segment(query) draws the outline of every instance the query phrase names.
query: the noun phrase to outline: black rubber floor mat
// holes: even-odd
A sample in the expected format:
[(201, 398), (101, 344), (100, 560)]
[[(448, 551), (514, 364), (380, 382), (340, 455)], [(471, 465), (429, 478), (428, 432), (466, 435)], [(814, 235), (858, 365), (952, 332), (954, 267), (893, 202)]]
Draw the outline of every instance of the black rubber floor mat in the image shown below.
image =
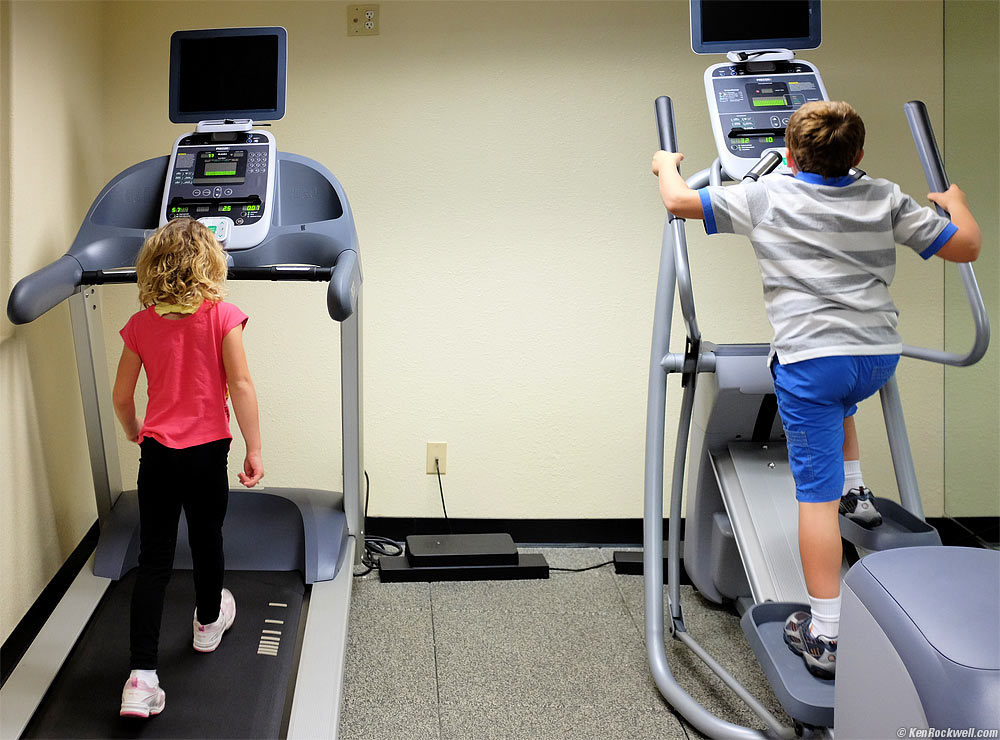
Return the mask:
[(191, 571), (175, 571), (168, 586), (160, 637), (158, 674), (167, 699), (160, 715), (146, 719), (119, 718), (122, 689), (129, 674), (129, 607), (135, 570), (111, 587), (29, 725), (24, 737), (53, 738), (262, 738), (278, 737), (293, 664), (305, 584), (297, 572), (226, 572), (225, 584), (236, 597), (237, 618), (215, 652), (200, 654), (192, 648), (192, 621), (194, 610), (194, 590)]

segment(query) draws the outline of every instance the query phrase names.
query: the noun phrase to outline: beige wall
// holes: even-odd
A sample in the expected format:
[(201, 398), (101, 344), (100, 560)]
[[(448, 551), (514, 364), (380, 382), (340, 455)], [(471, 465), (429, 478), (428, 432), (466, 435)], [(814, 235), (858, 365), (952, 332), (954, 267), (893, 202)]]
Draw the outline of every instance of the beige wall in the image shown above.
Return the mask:
[[(983, 231), (984, 248), (974, 268), (993, 327), (993, 343), (985, 358), (973, 368), (948, 368), (945, 373), (945, 454), (946, 512), (952, 516), (1000, 516), (1000, 360), (997, 347), (1000, 316), (1000, 224), (1000, 154), (998, 150), (1000, 126), (1000, 5), (994, 0), (950, 0), (945, 3), (945, 121), (944, 152), (950, 177), (967, 192), (970, 203)], [(965, 291), (957, 272), (949, 269), (945, 285), (946, 307), (945, 318), (946, 346), (950, 351), (967, 352), (972, 342), (971, 322)]]
[[(105, 179), (102, 84), (104, 73), (100, 48), (102, 4), (87, 2), (57, 3), (13, 2), (2, 7), (5, 24), (2, 42), (4, 71), (3, 120), (5, 191), (2, 201), (0, 260), (4, 270), (0, 282), (5, 306), (13, 282), (65, 253), (94, 195)], [(4, 317), (0, 322), (0, 458), (3, 462), (0, 478), (0, 573), (0, 630), (5, 638), (97, 517), (67, 309), (64, 304), (32, 324), (15, 328)]]
[[(282, 150), (306, 154), (326, 164), (344, 183), (358, 224), (365, 276), (365, 459), (372, 482), (370, 514), (377, 516), (439, 516), (436, 480), (423, 472), (426, 441), (449, 443), (444, 486), (451, 516), (494, 518), (640, 518), (646, 369), (663, 210), (648, 165), (656, 142), (652, 102), (661, 93), (674, 97), (687, 173), (710, 164), (713, 155), (701, 74), (714, 59), (690, 53), (686, 2), (386, 2), (381, 7), (381, 36), (346, 38), (342, 3), (240, 3), (238, 20), (232, 3), (113, 3), (14, 7), (15, 55), (49, 57), (47, 77), (15, 63), (15, 110), (36, 87), (54, 99), (33, 104), (64, 110), (73, 98), (104, 132), (85, 148), (68, 122), (54, 134), (66, 151), (39, 151), (26, 121), (14, 132), (12, 161), (33, 154), (64, 175), (58, 179), (58, 225), (21, 222), (15, 273), (18, 277), (60, 255), (101, 183), (136, 161), (164, 154), (184, 128), (166, 121), (168, 35), (179, 27), (280, 24), (290, 32), (288, 114), (272, 128)], [(3, 345), (4, 376), (20, 374), (5, 403), (17, 407), (22, 421), (4, 421), (16, 459), (4, 528), (45, 532), (16, 548), (4, 537), (5, 594), (7, 563), (48, 563), (12, 601), (11, 616), (22, 614), (73, 542), (55, 544), (54, 519), (75, 521), (77, 541), (93, 507), (64, 308), (34, 326), (17, 330)], [(340, 477), (338, 330), (326, 317), (321, 286), (233, 285), (231, 297), (252, 316), (246, 340), (261, 399), (268, 484), (331, 487)], [(824, 45), (802, 56), (820, 65), (830, 95), (855, 102), (870, 128), (865, 168), (920, 196), (925, 190), (901, 107), (909, 99), (925, 98), (937, 125), (942, 124), (942, 5), (935, 2), (832, 2), (824, 3)], [(707, 238), (696, 223), (688, 229), (702, 330), (713, 341), (766, 341), (770, 337), (752, 252), (739, 238)], [(939, 368), (906, 363), (900, 379), (928, 515), (943, 512), (943, 374)], [(902, 252), (895, 292), (908, 342), (936, 346), (943, 344), (943, 270)], [(881, 494), (895, 491), (877, 401), (860, 414), (866, 478)], [(121, 350), (114, 332), (136, 307), (132, 287), (104, 290), (109, 367)], [(50, 492), (69, 465), (79, 474), (73, 506)], [(62, 370), (44, 388), (16, 368), (41, 367), (55, 357)], [(13, 170), (19, 206), (38, 202), (26, 170)], [(61, 411), (65, 423), (57, 431), (37, 420), (32, 405)], [(124, 480), (134, 480), (137, 455), (121, 440)], [(70, 454), (47, 452), (49, 434), (65, 436)], [(672, 381), (668, 427), (672, 438), (679, 394)], [(20, 29), (36, 31), (40, 50), (21, 42)], [(24, 342), (18, 362), (6, 355), (10, 341)], [(48, 496), (56, 500), (39, 514), (24, 511)], [(101, 26), (87, 13), (104, 9)]]

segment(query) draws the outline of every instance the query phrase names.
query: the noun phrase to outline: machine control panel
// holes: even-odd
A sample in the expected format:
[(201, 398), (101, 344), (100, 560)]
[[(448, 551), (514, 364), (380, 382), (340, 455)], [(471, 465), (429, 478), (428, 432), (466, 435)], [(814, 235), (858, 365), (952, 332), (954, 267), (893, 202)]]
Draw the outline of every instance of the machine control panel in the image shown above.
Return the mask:
[[(768, 151), (778, 151), (784, 158), (785, 152), (784, 132), (792, 113), (807, 102), (828, 99), (819, 71), (810, 62), (797, 61), (761, 64), (721, 63), (708, 68), (705, 74), (706, 92), (717, 150), (724, 171), (733, 179), (740, 180)], [(789, 173), (785, 159), (775, 171)]]
[(212, 224), (222, 217), (233, 222), (225, 246), (227, 250), (245, 249), (258, 245), (267, 235), (271, 219), (272, 196), (274, 191), (276, 151), (274, 137), (268, 132), (249, 131), (220, 133), (190, 133), (179, 138), (175, 143), (169, 164), (160, 217), (160, 226), (175, 218), (212, 219)]

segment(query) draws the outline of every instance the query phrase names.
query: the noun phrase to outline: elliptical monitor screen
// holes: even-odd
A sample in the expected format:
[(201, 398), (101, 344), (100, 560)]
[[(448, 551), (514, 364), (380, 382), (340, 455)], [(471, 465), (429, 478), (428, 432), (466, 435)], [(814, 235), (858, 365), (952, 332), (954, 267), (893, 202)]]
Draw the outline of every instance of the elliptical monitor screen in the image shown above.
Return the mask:
[(778, 3), (771, 0), (691, 0), (691, 34), (693, 51), (702, 54), (771, 49), (810, 49), (818, 47), (821, 41), (821, 25), (820, 0), (784, 0)]
[(213, 119), (231, 119), (276, 120), (284, 116), (286, 79), (287, 37), (285, 29), (280, 27), (218, 29), (175, 32), (171, 38), (169, 98), (170, 120), (176, 123), (187, 123)]

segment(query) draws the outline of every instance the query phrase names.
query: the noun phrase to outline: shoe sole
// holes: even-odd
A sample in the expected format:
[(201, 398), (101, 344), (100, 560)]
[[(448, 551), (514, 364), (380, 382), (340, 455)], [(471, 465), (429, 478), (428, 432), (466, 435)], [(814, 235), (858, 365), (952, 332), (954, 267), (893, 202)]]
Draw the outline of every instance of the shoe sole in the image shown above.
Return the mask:
[(143, 703), (123, 703), (120, 712), (120, 717), (143, 718), (147, 718), (151, 716), (155, 716), (162, 712), (165, 707), (165, 701), (157, 707), (149, 707)]
[(882, 517), (880, 516), (876, 519), (869, 521), (863, 521), (859, 519), (853, 518), (849, 515), (844, 513), (839, 514), (852, 522), (863, 528), (870, 530), (882, 525), (883, 521)]
[(193, 641), (193, 647), (196, 652), (206, 653), (215, 651), (221, 642), (222, 636), (231, 628), (235, 621), (236, 615), (236, 610), (234, 606), (232, 617), (227, 623), (225, 628), (220, 632), (215, 640), (210, 643), (199, 645), (196, 637)]

